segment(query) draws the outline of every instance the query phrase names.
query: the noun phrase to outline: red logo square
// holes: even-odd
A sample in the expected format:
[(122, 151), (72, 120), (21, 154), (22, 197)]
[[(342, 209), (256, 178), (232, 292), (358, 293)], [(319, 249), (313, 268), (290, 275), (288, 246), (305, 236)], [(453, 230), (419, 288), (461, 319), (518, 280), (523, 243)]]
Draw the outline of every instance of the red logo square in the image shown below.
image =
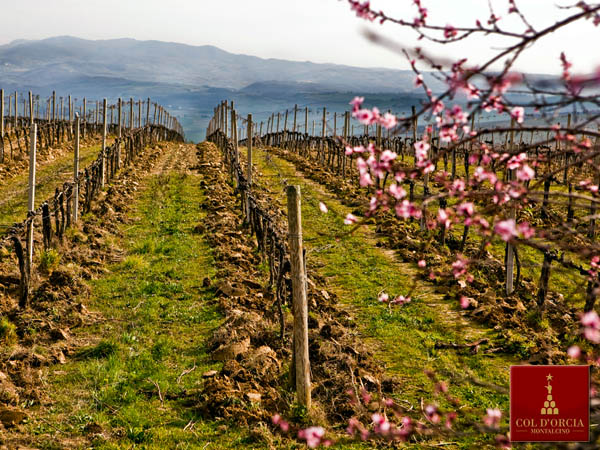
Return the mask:
[(559, 442), (580, 442), (589, 441), (590, 404), (590, 366), (511, 366), (510, 381), (510, 437), (512, 442), (538, 442), (542, 441)]

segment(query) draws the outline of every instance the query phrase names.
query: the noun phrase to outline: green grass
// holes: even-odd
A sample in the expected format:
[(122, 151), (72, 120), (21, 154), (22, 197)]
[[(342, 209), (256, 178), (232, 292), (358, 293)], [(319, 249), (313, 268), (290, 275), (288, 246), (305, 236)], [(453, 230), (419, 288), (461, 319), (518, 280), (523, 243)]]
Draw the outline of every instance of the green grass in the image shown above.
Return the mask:
[(199, 205), (202, 200), (198, 176), (172, 172), (165, 176), (150, 176), (147, 186), (136, 203), (132, 215), (138, 217), (134, 224), (126, 227), (123, 245), (127, 253), (124, 260), (112, 266), (110, 274), (92, 283), (92, 296), (87, 308), (99, 311), (106, 320), (76, 332), (77, 339), (90, 343), (77, 351), (67, 364), (54, 368), (48, 378), (54, 404), (41, 417), (28, 425), (32, 434), (39, 435), (36, 443), (42, 448), (62, 448), (65, 437), (76, 446), (87, 447), (90, 429), (99, 425), (104, 435), (93, 438), (93, 448), (238, 448), (250, 441), (246, 433), (227, 424), (203, 420), (194, 410), (195, 394), (203, 383), (202, 373), (220, 367), (211, 361), (206, 352), (205, 343), (211, 332), (222, 320), (213, 303), (214, 291), (201, 285), (204, 277), (215, 278), (215, 269), (210, 248), (201, 236), (193, 233), (191, 229), (204, 217)]
[[(561, 293), (568, 304), (580, 308), (584, 307), (587, 279), (555, 262), (552, 266), (549, 282), (550, 291)], [(522, 244), (519, 248), (519, 256), (521, 263), (521, 275), (530, 279), (537, 283), (540, 277), (543, 255), (540, 251)], [(549, 204), (554, 213), (566, 220), (567, 206), (567, 199), (550, 196)], [(496, 237), (488, 249), (493, 255), (501, 261), (504, 259), (505, 243)], [(574, 220), (589, 214), (588, 205), (579, 199), (574, 206)], [(464, 158), (457, 154), (456, 165), (456, 176), (464, 178), (465, 174)], [(452, 236), (455, 241), (460, 242), (462, 238), (463, 228), (459, 226), (448, 232), (448, 237)], [(550, 193), (568, 192), (568, 186), (554, 182), (550, 186)], [(539, 208), (537, 208), (534, 215), (533, 211), (524, 211), (522, 219), (530, 222), (534, 219), (539, 219)], [(539, 192), (538, 200), (542, 202), (543, 186), (543, 181), (537, 180), (532, 182), (532, 186), (536, 186), (535, 192)], [(582, 178), (580, 173), (571, 169), (568, 178), (575, 188), (578, 178)], [(414, 159), (410, 150), (401, 161), (408, 166), (414, 166)], [(566, 254), (567, 259), (572, 259), (575, 263), (585, 265), (587, 261), (581, 260), (578, 254)], [(414, 196), (423, 196), (423, 183), (415, 183)], [(433, 215), (437, 214), (438, 204), (434, 202), (429, 204), (428, 211)], [(481, 237), (472, 232), (469, 235), (469, 241), (481, 243)], [(503, 180), (504, 172), (501, 166), (497, 171), (498, 178)], [(444, 171), (443, 159), (438, 160), (438, 171)], [(469, 164), (469, 173), (472, 178), (476, 165)], [(452, 162), (450, 153), (448, 159), (448, 173), (451, 173)], [(449, 199), (448, 205), (452, 206), (460, 201), (455, 199)], [(563, 177), (562, 172), (557, 177), (562, 183)], [(354, 179), (356, 176), (356, 168), (352, 167)], [(547, 168), (543, 166), (540, 173), (544, 173)]]
[[(262, 175), (257, 182), (272, 190), (280, 205), (286, 205), (281, 180), (285, 179), (288, 184), (301, 184), (303, 232), (305, 245), (308, 253), (307, 264), (327, 279), (329, 289), (335, 292), (347, 309), (355, 313), (363, 336), (376, 350), (378, 357), (385, 361), (388, 369), (402, 380), (402, 386), (397, 395), (398, 399), (407, 400), (418, 410), (420, 399), (431, 399), (433, 385), (423, 369), (433, 369), (443, 379), (450, 380), (450, 393), (468, 406), (484, 412), (485, 408), (498, 407), (508, 416), (508, 396), (476, 386), (468, 380), (469, 376), (502, 386), (508, 386), (509, 366), (518, 362), (513, 356), (494, 354), (466, 354), (460, 351), (435, 349), (436, 342), (468, 342), (485, 337), (495, 339), (494, 332), (464, 320), (454, 304), (433, 292), (433, 286), (418, 282), (411, 304), (390, 310), (376, 300), (378, 293), (384, 290), (392, 296), (407, 294), (416, 276), (416, 267), (399, 261), (376, 246), (373, 231), (365, 227), (350, 235), (344, 235), (350, 228), (343, 224), (343, 219), (350, 210), (315, 183), (296, 175), (293, 164), (271, 155), (271, 164), (265, 162), (263, 151), (256, 151), (253, 161)], [(491, 437), (475, 437), (478, 446), (491, 443)], [(318, 206), (321, 200), (330, 208), (327, 214), (321, 213)], [(470, 419), (479, 418), (466, 409), (460, 414)], [(467, 438), (461, 444), (465, 449), (474, 444), (473, 439)], [(439, 406), (450, 408), (442, 400)]]
[(7, 348), (9, 348), (17, 342), (16, 326), (5, 317), (0, 319), (0, 343)]
[(39, 270), (45, 273), (50, 273), (55, 270), (58, 266), (60, 262), (61, 258), (60, 254), (54, 249), (47, 250), (41, 250), (40, 255)]
[[(0, 188), (0, 227), (6, 227), (22, 221), (26, 218), (28, 193), (29, 171), (26, 171), (5, 182)], [(35, 208), (39, 207), (45, 200), (53, 197), (56, 187), (61, 187), (63, 182), (72, 180), (73, 168), (73, 152), (68, 152), (59, 157), (42, 165), (38, 163), (36, 169), (36, 179)], [(84, 169), (96, 159), (101, 148), (101, 144), (80, 148), (80, 170)], [(73, 147), (71, 143), (65, 145)]]

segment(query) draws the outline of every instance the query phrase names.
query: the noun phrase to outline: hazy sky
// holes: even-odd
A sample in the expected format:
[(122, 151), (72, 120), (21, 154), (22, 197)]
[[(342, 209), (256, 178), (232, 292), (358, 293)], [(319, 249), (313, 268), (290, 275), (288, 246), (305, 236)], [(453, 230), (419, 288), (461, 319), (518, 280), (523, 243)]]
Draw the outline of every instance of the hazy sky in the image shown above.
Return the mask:
[[(353, 14), (344, 0), (69, 0), (29, 0), (3, 3), (3, 25), (0, 29), (0, 44), (17, 39), (37, 39), (60, 35), (69, 35), (92, 39), (103, 39), (128, 37), (179, 42), (194, 45), (213, 44), (227, 51), (266, 57), (380, 67), (407, 68), (406, 60), (384, 49), (378, 48), (364, 39), (360, 32), (366, 27), (385, 32), (387, 36), (405, 45), (415, 44), (414, 33), (391, 25), (368, 25)], [(558, 56), (562, 50), (575, 62), (575, 68), (585, 71), (595, 69), (599, 58), (592, 58), (600, 30), (588, 24), (572, 26), (562, 34), (545, 39), (540, 46), (525, 53), (519, 69), (531, 72), (555, 72), (559, 71)], [(423, 0), (423, 4), (429, 8), (432, 22), (473, 24), (476, 18), (487, 17), (487, 0)], [(491, 53), (490, 46), (498, 48), (508, 43), (479, 38), (473, 41), (435, 50), (441, 55), (465, 56), (480, 62)], [(548, 24), (561, 14), (554, 5), (568, 3), (562, 0), (519, 0), (530, 14), (534, 27)], [(416, 13), (411, 0), (371, 0), (374, 8), (387, 10), (395, 16), (412, 19)], [(491, 0), (497, 7), (496, 13), (506, 20), (508, 0)]]

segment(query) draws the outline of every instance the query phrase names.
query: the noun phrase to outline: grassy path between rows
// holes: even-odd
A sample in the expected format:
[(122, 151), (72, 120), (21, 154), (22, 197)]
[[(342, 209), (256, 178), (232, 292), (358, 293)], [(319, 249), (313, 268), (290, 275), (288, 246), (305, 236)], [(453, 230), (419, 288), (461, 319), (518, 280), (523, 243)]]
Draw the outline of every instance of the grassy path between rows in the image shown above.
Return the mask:
[[(27, 214), (27, 207), (29, 174), (28, 170), (2, 183), (0, 187), (0, 231), (24, 220)], [(36, 172), (36, 208), (44, 201), (53, 196), (56, 188), (61, 187), (64, 182), (72, 180), (73, 172), (73, 152), (69, 151), (51, 161), (41, 164), (37, 163)], [(80, 147), (80, 161), (79, 166), (82, 171), (96, 159), (101, 148), (101, 144)], [(73, 146), (72, 142), (64, 145)], [(113, 141), (109, 140), (107, 146)]]
[[(481, 352), (476, 354), (459, 350), (435, 349), (435, 343), (453, 343), (461, 344), (484, 338), (495, 339), (494, 331), (469, 321), (455, 305), (433, 290), (433, 285), (419, 281), (410, 304), (390, 310), (377, 300), (378, 293), (384, 290), (391, 296), (406, 295), (417, 273), (416, 266), (398, 261), (392, 252), (376, 247), (376, 239), (372, 227), (364, 226), (352, 235), (343, 236), (350, 228), (342, 223), (350, 209), (344, 206), (320, 185), (302, 176), (291, 163), (271, 155), (266, 160), (264, 151), (259, 150), (254, 153), (253, 162), (261, 174), (257, 181), (267, 188), (282, 208), (286, 205), (283, 183), (301, 185), (302, 196), (303, 233), (308, 265), (327, 278), (329, 287), (358, 319), (363, 337), (376, 348), (377, 357), (385, 362), (388, 369), (404, 382), (397, 398), (410, 404), (419, 411), (421, 399), (432, 399), (433, 384), (423, 371), (433, 369), (441, 378), (449, 381), (450, 393), (467, 406), (460, 414), (472, 418), (481, 417), (468, 412), (471, 407), (483, 412), (487, 408), (499, 407), (504, 413), (503, 423), (507, 422), (509, 396), (471, 383), (468, 377), (502, 386), (508, 386), (510, 365), (519, 362), (508, 355)], [(475, 436), (455, 445), (446, 445), (445, 448), (471, 448), (493, 443), (491, 439)], [(325, 214), (318, 209), (320, 200), (327, 205), (329, 212)], [(450, 407), (441, 401), (440, 406)]]
[[(201, 176), (185, 169), (195, 151), (191, 145), (169, 150), (155, 172), (146, 175), (129, 213), (133, 223), (121, 226), (122, 236), (106, 243), (123, 249), (123, 260), (108, 267), (106, 276), (91, 282), (91, 297), (84, 302), (89, 310), (101, 313), (102, 321), (73, 331), (78, 341), (88, 344), (65, 364), (51, 367), (44, 381), (53, 401), (49, 407), (41, 407), (26, 426), (35, 446), (45, 449), (72, 448), (196, 448), (201, 449), (270, 448), (251, 439), (249, 430), (236, 429), (233, 425), (204, 420), (195, 411), (196, 394), (202, 385), (204, 372), (219, 368), (206, 353), (205, 342), (222, 320), (213, 302), (215, 291), (202, 285), (205, 276), (214, 280), (216, 270), (209, 245), (194, 229), (203, 218)], [(266, 164), (263, 152), (257, 151), (254, 162), (262, 173), (257, 181), (272, 192), (273, 200), (285, 206), (282, 179), (302, 186), (303, 227), (309, 266), (328, 278), (330, 290), (336, 293), (359, 323), (362, 337), (374, 346), (378, 357), (403, 381), (396, 398), (418, 411), (422, 398), (426, 403), (432, 398), (433, 386), (423, 369), (432, 369), (449, 382), (450, 393), (467, 405), (459, 416), (478, 417), (469, 407), (477, 408), (477, 413), (489, 407), (498, 407), (508, 413), (508, 397), (455, 376), (470, 372), (475, 379), (506, 386), (511, 357), (497, 354), (472, 354), (434, 348), (436, 342), (467, 342), (484, 337), (495, 339), (492, 331), (473, 324), (428, 284), (420, 282), (411, 303), (391, 311), (376, 301), (378, 291), (385, 290), (392, 295), (406, 294), (417, 268), (397, 261), (392, 254), (375, 246), (376, 239), (369, 226), (337, 240), (346, 230), (342, 219), (349, 210), (319, 185), (302, 177), (289, 162), (274, 157)], [(493, 436), (478, 435), (450, 443), (432, 442), (410, 448), (484, 448), (492, 444)], [(306, 448), (301, 444), (289, 441), (276, 448)], [(323, 215), (318, 209), (319, 200), (327, 204), (331, 211)], [(368, 443), (335, 448), (373, 448)], [(439, 407), (450, 407), (440, 399)]]
[(213, 304), (214, 290), (202, 286), (204, 277), (214, 278), (215, 270), (210, 249), (201, 235), (194, 234), (193, 229), (202, 219), (200, 176), (184, 170), (188, 155), (194, 155), (194, 146), (186, 146), (170, 156), (158, 173), (147, 176), (130, 212), (134, 223), (122, 227), (124, 235), (111, 243), (124, 249), (124, 259), (110, 267), (108, 275), (91, 283), (91, 298), (86, 301), (87, 308), (102, 314), (102, 322), (77, 330), (77, 338), (90, 343), (66, 364), (53, 367), (46, 378), (53, 403), (49, 409), (43, 410), (28, 424), (30, 434), (39, 436), (35, 442), (42, 448), (87, 448), (91, 443), (94, 448), (189, 448), (215, 449), (244, 447), (244, 435), (221, 424), (203, 421), (194, 411), (195, 392), (201, 387), (204, 373), (220, 367), (207, 356), (204, 346), (211, 330), (220, 325), (221, 319)]

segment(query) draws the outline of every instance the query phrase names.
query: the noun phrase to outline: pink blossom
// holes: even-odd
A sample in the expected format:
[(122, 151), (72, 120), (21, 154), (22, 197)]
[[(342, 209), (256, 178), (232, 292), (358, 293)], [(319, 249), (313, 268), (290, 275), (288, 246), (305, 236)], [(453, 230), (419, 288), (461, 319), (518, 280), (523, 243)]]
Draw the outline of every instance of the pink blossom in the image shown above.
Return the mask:
[(526, 181), (531, 180), (533, 179), (535, 175), (535, 171), (530, 167), (526, 164), (524, 164), (521, 168), (517, 170), (516, 175), (518, 180), (522, 181)]
[(467, 97), (469, 100), (473, 100), (481, 98), (480, 97), (480, 90), (470, 83), (466, 83), (465, 89), (467, 93)]
[(510, 113), (510, 116), (516, 120), (519, 124), (523, 123), (524, 119), (524, 108), (522, 107), (513, 107)]
[(461, 296), (460, 301), (460, 305), (462, 309), (465, 309), (469, 307), (471, 303), (471, 299), (465, 296)]
[(426, 142), (422, 140), (418, 141), (414, 144), (415, 152), (416, 157), (417, 161), (422, 161), (428, 158), (428, 150), (430, 149), (430, 145)]
[(583, 315), (581, 319), (581, 323), (584, 327), (584, 337), (590, 341), (596, 343), (600, 343), (600, 318), (596, 312), (597, 311), (589, 311)]
[(346, 217), (343, 223), (347, 225), (354, 224), (358, 221), (358, 218), (355, 216), (349, 213)]
[(432, 110), (433, 114), (437, 114), (441, 113), (444, 109), (444, 103), (440, 100), (433, 98), (432, 101)]
[(380, 123), (384, 128), (389, 129), (393, 128), (397, 125), (398, 121), (397, 117), (394, 115), (388, 112), (386, 112), (380, 119)]
[(272, 418), (272, 423), (277, 426), (279, 426), (282, 432), (286, 433), (289, 429), (289, 424), (287, 421), (283, 420), (279, 414), (275, 414)]
[(491, 183), (489, 184), (495, 185), (497, 181), (497, 177), (495, 173), (491, 171), (486, 171), (482, 166), (478, 166), (475, 170), (474, 173), (474, 177), (477, 181), (482, 182), (487, 180)]
[(397, 204), (395, 208), (397, 216), (407, 219), (411, 217), (418, 219), (421, 217), (421, 210), (419, 209), (412, 203), (407, 200), (403, 200), (402, 203)]
[(530, 226), (528, 222), (522, 222), (518, 224), (517, 228), (518, 232), (524, 239), (528, 239), (532, 238), (535, 234), (535, 230), (534, 228)]
[(448, 213), (445, 209), (440, 208), (438, 211), (437, 218), (439, 224), (445, 226), (443, 227), (447, 229), (450, 228), (451, 222)]
[(592, 328), (596, 329), (600, 329), (600, 318), (596, 312), (592, 310), (584, 314), (581, 319), (581, 323), (583, 326)]
[(465, 274), (466, 274), (467, 268), (467, 260), (463, 257), (464, 256), (458, 255), (456, 260), (452, 263), (453, 274), (455, 278), (458, 278)]
[(447, 113), (451, 119), (459, 123), (467, 123), (468, 121), (468, 117), (467, 113), (463, 111), (461, 106), (459, 105), (453, 105), (453, 106), (450, 111), (447, 112)]
[(418, 74), (415, 78), (414, 82), (413, 84), (415, 88), (423, 85), (423, 76), (420, 74)]
[(384, 303), (388, 302), (389, 298), (389, 296), (387, 293), (383, 292), (381, 292), (378, 297), (378, 301)]
[(353, 111), (358, 111), (362, 105), (362, 104), (364, 101), (364, 97), (358, 97), (358, 96), (354, 98), (349, 104), (353, 106)]
[(460, 204), (459, 204), (457, 208), (457, 210), (458, 214), (465, 216), (471, 217), (474, 213), (474, 204), (471, 202), (464, 202)]
[(574, 345), (572, 346), (570, 346), (567, 351), (567, 355), (572, 359), (579, 359), (581, 355), (581, 350), (578, 346)]
[(328, 212), (328, 208), (327, 207), (323, 202), (319, 202), (319, 208), (322, 213), (326, 213)]
[(361, 109), (354, 112), (353, 111), (353, 116), (360, 122), (364, 125), (370, 125), (374, 122), (375, 117), (372, 111), (367, 109)]
[(345, 151), (346, 155), (350, 155), (354, 153), (362, 153), (367, 152), (367, 150), (364, 146), (360, 145), (361, 146), (354, 147), (346, 146), (346, 147)]
[(389, 163), (393, 161), (397, 156), (397, 154), (396, 153), (391, 151), (392, 150), (385, 150), (381, 153), (380, 160), (381, 162), (385, 163)]
[(364, 172), (360, 174), (360, 177), (359, 182), (361, 187), (370, 186), (368, 185), (373, 185), (374, 183), (371, 176), (369, 172)]
[(389, 188), (389, 191), (392, 196), (398, 200), (404, 198), (407, 194), (404, 188), (403, 187), (396, 184), (391, 184)]
[(433, 423), (435, 424), (439, 423), (441, 418), (435, 405), (427, 405), (424, 409), (425, 414), (428, 419), (429, 420)]
[(325, 430), (321, 427), (317, 427), (313, 426), (305, 429), (299, 430), (298, 434), (298, 438), (301, 439), (306, 440), (307, 446), (310, 448), (315, 448), (320, 445), (325, 434)]
[(497, 428), (499, 425), (502, 415), (501, 411), (499, 409), (495, 408), (489, 408), (488, 407), (486, 416), (484, 417), (483, 421), (488, 427)]
[(499, 235), (501, 239), (508, 242), (514, 237), (517, 236), (517, 232), (516, 223), (514, 219), (509, 219), (497, 222), (494, 228), (495, 233)]
[(449, 127), (450, 126), (445, 126), (440, 129), (439, 135), (440, 139), (444, 142), (449, 142), (456, 141), (459, 139), (457, 134), (456, 131), (457, 128), (455, 124), (455, 126)]
[(356, 16), (367, 20), (372, 21), (376, 18), (376, 15), (371, 11), (370, 6), (370, 2), (368, 1), (361, 3), (358, 1), (351, 0), (350, 2), (352, 11), (356, 11)]
[(519, 154), (511, 157), (507, 162), (507, 168), (511, 170), (517, 169), (522, 166), (525, 161), (527, 160), (527, 154), (523, 152)]
[(592, 342), (597, 344), (600, 343), (600, 330), (599, 330), (592, 328), (585, 328), (584, 331), (584, 337), (588, 340)]
[(390, 303), (393, 304), (398, 304), (403, 305), (411, 302), (411, 298), (410, 297), (406, 297), (402, 295), (400, 295), (392, 300)]
[(444, 30), (444, 36), (447, 40), (448, 39), (455, 37), (458, 34), (456, 29), (451, 25), (446, 25), (445, 29)]
[(457, 192), (462, 192), (464, 191), (466, 186), (464, 181), (461, 179), (456, 179), (452, 184), (451, 188), (450, 190), (451, 194), (455, 194)]
[(374, 413), (372, 416), (372, 421), (374, 425), (374, 431), (379, 434), (387, 434), (390, 430), (391, 426), (386, 417), (382, 414), (378, 413)]
[(419, 260), (417, 264), (419, 268), (425, 268), (427, 264), (425, 260)]

